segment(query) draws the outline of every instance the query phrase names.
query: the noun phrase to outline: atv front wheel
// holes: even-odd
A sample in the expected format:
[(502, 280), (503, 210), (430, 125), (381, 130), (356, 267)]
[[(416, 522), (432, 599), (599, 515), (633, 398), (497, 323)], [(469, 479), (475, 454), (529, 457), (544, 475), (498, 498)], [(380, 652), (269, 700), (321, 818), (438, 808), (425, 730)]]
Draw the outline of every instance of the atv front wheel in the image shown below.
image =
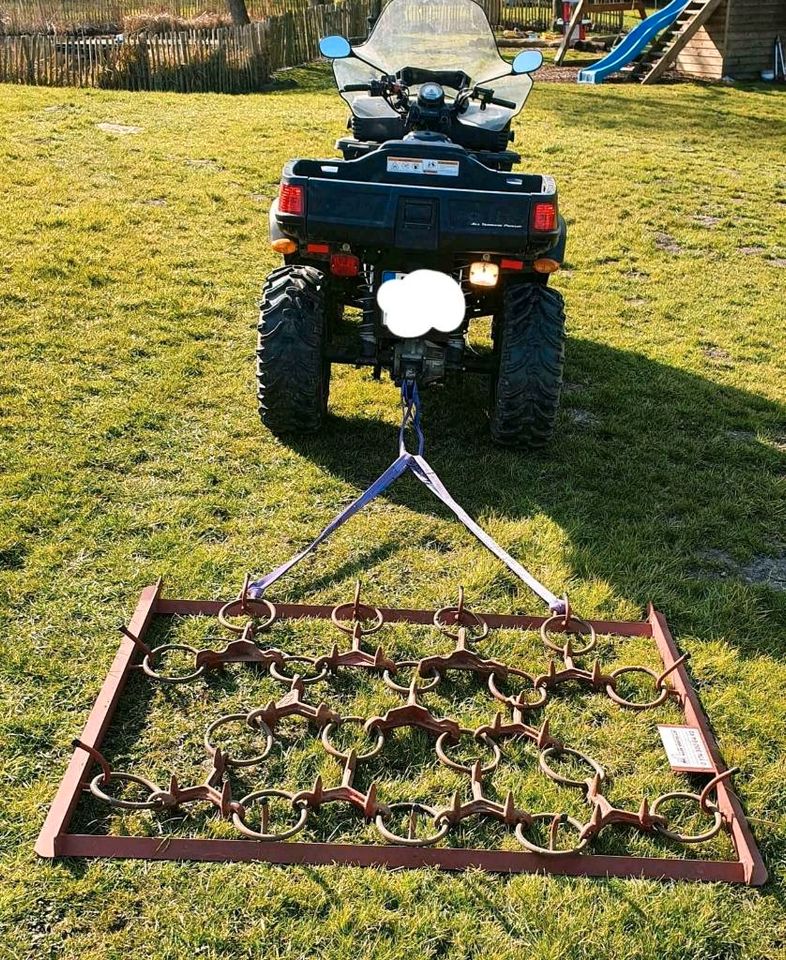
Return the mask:
[(553, 435), (563, 376), (565, 328), (564, 300), (557, 291), (537, 283), (522, 283), (508, 286), (504, 293), (503, 310), (494, 323), (494, 349), (497, 362), (496, 376), (492, 375), (491, 390), (490, 430), (494, 441), (503, 446), (536, 449), (545, 445)]
[(275, 434), (316, 432), (321, 426), (327, 410), (331, 364), (325, 358), (326, 330), (326, 299), (324, 274), (311, 266), (293, 265), (280, 268), (272, 272), (264, 284), (258, 325), (257, 374), (259, 413), (263, 423)]

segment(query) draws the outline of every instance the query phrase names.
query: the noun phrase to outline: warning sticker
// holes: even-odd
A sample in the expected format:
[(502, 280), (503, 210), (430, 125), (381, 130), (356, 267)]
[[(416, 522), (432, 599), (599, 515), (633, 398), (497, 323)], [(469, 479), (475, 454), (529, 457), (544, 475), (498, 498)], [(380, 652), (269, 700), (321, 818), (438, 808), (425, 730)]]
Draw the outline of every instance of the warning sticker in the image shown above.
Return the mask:
[(658, 730), (671, 768), (678, 772), (714, 772), (715, 768), (708, 751), (700, 730), (696, 727), (680, 725), (658, 725)]
[(452, 176), (456, 178), (459, 174), (459, 161), (432, 158), (387, 157), (387, 172), (422, 175)]

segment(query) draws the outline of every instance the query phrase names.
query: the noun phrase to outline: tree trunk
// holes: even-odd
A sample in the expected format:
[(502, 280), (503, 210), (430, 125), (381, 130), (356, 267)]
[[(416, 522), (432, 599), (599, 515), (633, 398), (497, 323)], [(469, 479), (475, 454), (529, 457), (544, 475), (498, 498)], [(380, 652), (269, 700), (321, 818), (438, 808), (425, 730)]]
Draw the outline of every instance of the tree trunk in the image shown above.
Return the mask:
[(246, 0), (227, 0), (229, 11), (233, 25), (238, 26), (243, 26), (251, 23), (246, 4)]

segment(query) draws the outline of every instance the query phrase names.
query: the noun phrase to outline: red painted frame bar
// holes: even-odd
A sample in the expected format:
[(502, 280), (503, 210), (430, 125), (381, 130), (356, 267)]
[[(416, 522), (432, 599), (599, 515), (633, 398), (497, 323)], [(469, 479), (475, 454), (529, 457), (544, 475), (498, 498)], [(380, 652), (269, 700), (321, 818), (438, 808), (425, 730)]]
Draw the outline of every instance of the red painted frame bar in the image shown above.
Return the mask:
[[(75, 750), (34, 849), (42, 857), (99, 857), (240, 862), (261, 861), (278, 864), (335, 864), (401, 867), (434, 866), (451, 871), (476, 867), (499, 873), (519, 872), (577, 876), (696, 880), (761, 885), (767, 880), (767, 872), (740, 804), (726, 781), (717, 786), (719, 808), (731, 825), (731, 835), (739, 860), (721, 861), (572, 854), (544, 858), (532, 853), (460, 848), (415, 848), (391, 845), (345, 844), (178, 838), (165, 839), (68, 833), (70, 821), (85, 785), (92, 761), (84, 749)], [(80, 739), (86, 745), (99, 749), (110, 725), (139, 648), (129, 636), (124, 636)], [(216, 615), (224, 603), (217, 601), (169, 600), (161, 598), (161, 582), (144, 589), (127, 631), (141, 641), (154, 615)], [(654, 637), (665, 667), (672, 665), (680, 655), (663, 616), (651, 607), (647, 622), (592, 621), (597, 633)], [(713, 734), (683, 664), (669, 674), (688, 723), (700, 727), (717, 772), (725, 769)], [(482, 614), (491, 628), (539, 629), (546, 617)], [(333, 608), (325, 605), (277, 604), (280, 619), (329, 618)], [(432, 623), (433, 614), (427, 610), (381, 609), (386, 622)]]

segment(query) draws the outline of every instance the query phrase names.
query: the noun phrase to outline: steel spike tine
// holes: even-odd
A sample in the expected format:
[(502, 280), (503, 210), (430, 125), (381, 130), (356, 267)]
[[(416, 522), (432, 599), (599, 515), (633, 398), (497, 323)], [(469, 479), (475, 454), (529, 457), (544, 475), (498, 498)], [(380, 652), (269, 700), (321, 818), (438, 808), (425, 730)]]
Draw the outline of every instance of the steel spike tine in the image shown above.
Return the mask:
[(109, 763), (99, 750), (86, 744), (77, 738), (72, 741), (72, 746), (76, 749), (81, 749), (88, 753), (95, 762), (98, 763), (102, 770), (103, 784), (108, 783), (111, 778), (111, 768)]
[(263, 834), (267, 834), (269, 830), (270, 815), (269, 802), (269, 797), (264, 797), (261, 805), (260, 820), (260, 832)]
[(418, 811), (416, 807), (411, 807), (410, 814), (408, 820), (408, 826), (407, 835), (408, 839), (412, 839), (416, 838), (417, 833)]
[(537, 744), (540, 749), (550, 741), (550, 726), (548, 718), (544, 718), (538, 732), (538, 737)]
[(656, 688), (661, 688), (664, 684), (666, 678), (682, 664), (686, 662), (690, 657), (690, 653), (685, 653), (678, 658), (658, 676), (655, 682)]
[(357, 621), (358, 617), (360, 603), (361, 589), (361, 582), (358, 577), (355, 582), (354, 591), (352, 610), (353, 616), (353, 621)]
[(602, 676), (599, 658), (595, 658), (593, 663), (591, 677), (591, 681), (593, 685), (599, 685), (601, 681)]
[(513, 792), (510, 789), (507, 793), (504, 804), (503, 812), (505, 823), (510, 824), (514, 823), (516, 819), (516, 811)]
[(231, 811), (231, 785), (229, 780), (225, 780), (222, 787), (220, 797), (220, 812), (224, 818), (228, 818)]
[(552, 657), (549, 661), (548, 679), (552, 680), (556, 679), (557, 670), (555, 661)]
[(482, 783), (483, 777), (482, 759), (477, 759), (473, 764), (471, 770), (471, 780), (475, 783)]
[(132, 641), (137, 648), (146, 656), (150, 656), (152, 652), (151, 648), (143, 641), (138, 637), (131, 633), (129, 629), (124, 624), (119, 627), (119, 632)]
[(563, 821), (563, 814), (555, 814), (549, 826), (549, 850), (554, 851), (556, 848), (556, 844), (557, 834), (559, 827)]
[(588, 791), (588, 798), (593, 798), (599, 794), (601, 789), (602, 779), (600, 773), (596, 771), (590, 782), (590, 787)]
[(369, 787), (366, 796), (364, 804), (364, 814), (366, 819), (370, 819), (377, 811), (377, 798), (378, 790), (376, 782), (372, 782)]
[(705, 812), (709, 812), (708, 807), (709, 795), (720, 783), (729, 779), (740, 771), (740, 767), (731, 767), (712, 778), (704, 787), (700, 795), (700, 806)]
[(460, 623), (464, 612), (465, 590), (463, 585), (459, 585), (458, 591), (457, 614), (457, 623)]
[(649, 802), (646, 796), (642, 799), (638, 814), (638, 818), (643, 826), (649, 826), (651, 819)]
[(248, 589), (250, 581), (250, 573), (245, 573), (243, 584), (240, 594), (240, 603), (242, 613), (248, 613), (248, 608), (247, 604), (248, 598)]

